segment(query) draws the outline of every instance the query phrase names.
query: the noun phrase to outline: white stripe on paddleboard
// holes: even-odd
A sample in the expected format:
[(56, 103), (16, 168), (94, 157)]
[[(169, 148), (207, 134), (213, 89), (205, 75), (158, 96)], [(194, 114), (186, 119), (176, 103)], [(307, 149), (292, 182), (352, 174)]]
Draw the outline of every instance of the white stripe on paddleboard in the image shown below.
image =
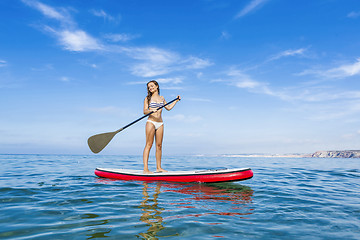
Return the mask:
[(119, 169), (110, 168), (97, 168), (97, 170), (106, 172), (110, 172), (120, 174), (134, 175), (143, 176), (160, 176), (165, 175), (169, 176), (192, 175), (216, 174), (227, 173), (243, 171), (250, 170), (250, 168), (243, 168), (229, 169), (209, 170), (203, 170), (183, 171), (177, 171), (159, 172), (155, 172), (151, 174), (144, 174), (142, 170)]

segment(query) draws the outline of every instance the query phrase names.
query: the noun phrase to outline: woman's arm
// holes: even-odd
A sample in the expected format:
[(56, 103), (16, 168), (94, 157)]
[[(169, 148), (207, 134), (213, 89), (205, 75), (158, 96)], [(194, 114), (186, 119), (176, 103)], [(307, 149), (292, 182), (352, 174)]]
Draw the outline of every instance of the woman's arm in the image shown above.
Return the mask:
[[(178, 95), (177, 97), (178, 99), (172, 103), (166, 106), (165, 107), (165, 109), (169, 111), (175, 106), (178, 101), (180, 101), (181, 97)], [(164, 103), (165, 104), (166, 104), (166, 102), (164, 98), (163, 97)]]
[(143, 108), (144, 115), (148, 114), (152, 111), (149, 109), (149, 104), (147, 98), (145, 98), (144, 103), (144, 110)]

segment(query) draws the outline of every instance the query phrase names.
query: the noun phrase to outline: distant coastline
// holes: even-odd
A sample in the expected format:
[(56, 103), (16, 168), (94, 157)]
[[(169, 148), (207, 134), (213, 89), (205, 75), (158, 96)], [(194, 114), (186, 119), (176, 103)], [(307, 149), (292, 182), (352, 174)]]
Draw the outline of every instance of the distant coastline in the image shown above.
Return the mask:
[(224, 157), (253, 157), (274, 158), (360, 158), (360, 150), (336, 150), (334, 151), (318, 151), (314, 153), (310, 154), (240, 154), (224, 155)]
[(360, 150), (343, 150), (341, 151), (318, 151), (312, 154), (311, 157), (316, 158), (360, 158)]

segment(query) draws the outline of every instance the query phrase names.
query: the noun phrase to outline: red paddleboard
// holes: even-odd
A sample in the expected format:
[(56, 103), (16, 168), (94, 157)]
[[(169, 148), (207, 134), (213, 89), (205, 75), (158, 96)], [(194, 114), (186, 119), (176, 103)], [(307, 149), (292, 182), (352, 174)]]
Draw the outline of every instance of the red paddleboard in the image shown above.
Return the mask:
[(150, 174), (144, 174), (142, 170), (113, 169), (109, 168), (95, 168), (95, 175), (105, 178), (125, 180), (142, 181), (157, 181), (180, 182), (188, 182), (211, 183), (221, 182), (240, 181), (249, 179), (253, 177), (253, 171), (249, 168), (226, 169), (212, 170), (204, 170), (182, 171), (157, 172)]

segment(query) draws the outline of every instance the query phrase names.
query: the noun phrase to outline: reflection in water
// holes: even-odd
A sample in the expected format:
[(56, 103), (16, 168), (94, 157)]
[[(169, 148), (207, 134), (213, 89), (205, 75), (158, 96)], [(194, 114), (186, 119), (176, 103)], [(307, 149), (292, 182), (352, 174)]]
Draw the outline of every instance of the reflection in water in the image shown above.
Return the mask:
[[(190, 196), (188, 198), (184, 198), (180, 201), (172, 204), (180, 208), (201, 208), (205, 210), (200, 213), (189, 214), (180, 216), (173, 216), (166, 219), (176, 219), (190, 217), (199, 217), (209, 215), (218, 215), (239, 216), (243, 217), (252, 214), (254, 208), (249, 208), (249, 203), (251, 206), (252, 200), (253, 190), (249, 187), (232, 183), (215, 183), (213, 184), (204, 184), (184, 185), (180, 188), (175, 185), (167, 185), (169, 192), (176, 192), (188, 195)], [(230, 209), (228, 204), (234, 205)], [(222, 224), (220, 223), (211, 223), (214, 224)], [(227, 204), (221, 204), (226, 202)], [(221, 206), (226, 206), (225, 208)]]
[[(147, 231), (138, 235), (146, 239), (158, 239), (158, 233), (165, 228), (164, 224), (168, 221), (176, 219), (192, 217), (198, 217), (212, 215), (240, 216), (242, 218), (253, 213), (253, 209), (248, 207), (251, 205), (252, 201), (253, 190), (249, 187), (232, 183), (200, 184), (190, 184), (157, 182), (152, 197), (149, 194), (149, 189), (154, 188), (148, 186), (156, 183), (151, 183), (143, 182), (143, 200), (140, 206), (138, 207), (142, 209), (142, 214), (140, 220), (146, 223), (150, 227)], [(196, 213), (163, 217), (161, 215), (165, 210), (164, 206), (160, 207), (158, 203), (159, 195), (163, 192), (172, 192), (181, 194), (181, 196), (188, 195), (188, 198), (177, 198), (167, 204), (171, 205), (166, 213), (169, 215), (170, 211), (173, 207), (187, 209), (192, 208), (196, 209)], [(214, 223), (210, 223), (210, 225), (223, 224), (220, 222)], [(178, 236), (177, 232), (171, 236)], [(227, 207), (220, 207), (221, 205), (225, 205)], [(229, 204), (234, 205), (229, 208)], [(181, 211), (176, 211), (177, 213), (181, 213)]]
[(161, 214), (164, 209), (158, 206), (158, 197), (160, 193), (161, 185), (161, 183), (157, 183), (156, 187), (155, 188), (155, 192), (152, 197), (151, 199), (148, 192), (149, 187), (147, 182), (143, 182), (144, 187), (143, 188), (143, 201), (142, 201), (140, 206), (139, 206), (142, 210), (142, 214), (140, 218), (140, 220), (144, 222), (149, 226), (150, 226), (146, 233), (140, 233), (139, 235), (145, 239), (157, 239), (156, 237), (158, 232), (165, 228), (163, 225), (163, 219), (161, 215)]
[(109, 222), (109, 220), (95, 220), (100, 217), (100, 215), (94, 214), (84, 214), (79, 217), (82, 219), (86, 219), (90, 220), (91, 219), (95, 219), (92, 221), (86, 222), (86, 226), (96, 226), (96, 228), (94, 229), (89, 229), (88, 231), (89, 233), (85, 235), (89, 237), (86, 239), (92, 239), (105, 238), (109, 237), (104, 234), (109, 234), (111, 231), (112, 230), (108, 228), (104, 228), (98, 227), (102, 225), (107, 225)]
[[(105, 230), (103, 228), (100, 232), (90, 233), (92, 234), (87, 234), (87, 236), (91, 236), (86, 239), (94, 239), (103, 238), (107, 238), (109, 237), (104, 234), (109, 234), (111, 231), (111, 229)], [(94, 231), (93, 229), (92, 231)]]

